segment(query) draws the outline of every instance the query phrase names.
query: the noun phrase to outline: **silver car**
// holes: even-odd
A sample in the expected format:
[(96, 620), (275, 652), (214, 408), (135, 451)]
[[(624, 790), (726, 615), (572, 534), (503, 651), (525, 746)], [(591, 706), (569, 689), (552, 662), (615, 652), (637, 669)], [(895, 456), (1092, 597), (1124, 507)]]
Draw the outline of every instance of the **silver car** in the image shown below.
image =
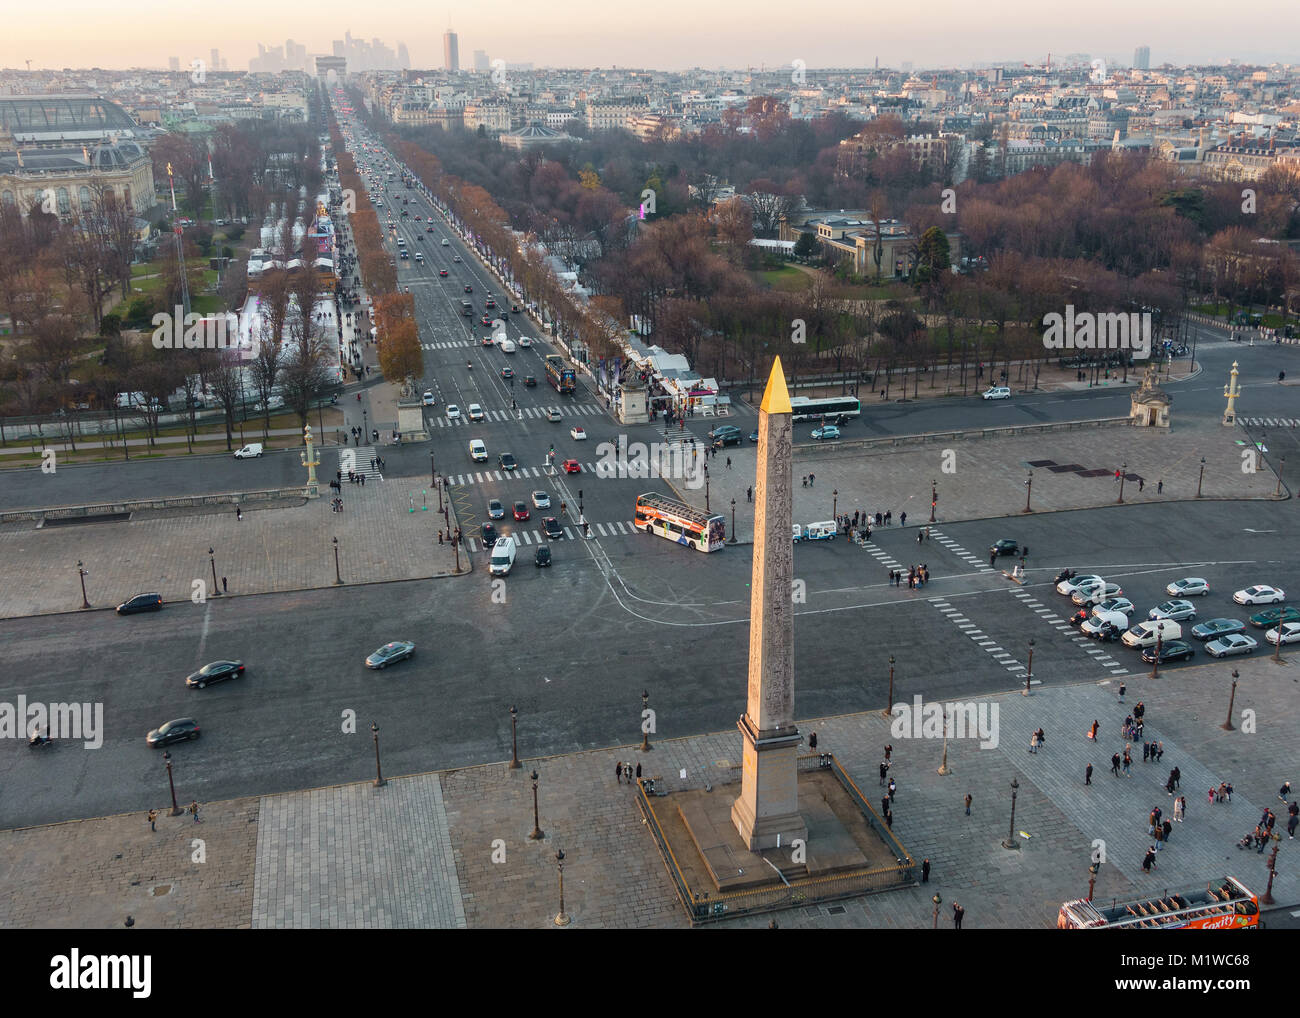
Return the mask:
[(1166, 620), (1181, 621), (1196, 618), (1196, 609), (1189, 600), (1175, 599), (1164, 602), (1150, 610), (1148, 618), (1152, 620)]
[(1210, 641), (1205, 644), (1206, 653), (1217, 658), (1243, 654), (1251, 654), (1257, 648), (1257, 641), (1250, 637), (1243, 634), (1232, 634)]
[(407, 641), (395, 641), (382, 646), (366, 658), (365, 663), (369, 669), (382, 669), (392, 663), (412, 657), (415, 649), (414, 643)]

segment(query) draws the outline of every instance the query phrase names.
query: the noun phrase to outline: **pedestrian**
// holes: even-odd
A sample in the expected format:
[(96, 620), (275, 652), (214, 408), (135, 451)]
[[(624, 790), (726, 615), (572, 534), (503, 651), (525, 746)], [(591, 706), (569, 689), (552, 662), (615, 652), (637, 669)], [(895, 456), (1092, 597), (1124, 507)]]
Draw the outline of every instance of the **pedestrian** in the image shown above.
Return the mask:
[(853, 515), (853, 526), (856, 528), (859, 524), (859, 517), (860, 511), (856, 511)]
[(965, 910), (959, 903), (954, 902), (953, 907), (953, 914), (954, 928), (958, 930), (962, 929), (962, 922)]
[(237, 505), (236, 507), (237, 521), (242, 521), (242, 508)]
[(802, 487), (807, 488), (808, 486), (808, 479), (806, 475), (802, 475)]
[(965, 797), (965, 816), (971, 816), (971, 807), (973, 798), (971, 794), (967, 793)]
[(1143, 763), (1149, 762), (1151, 754), (1151, 748), (1149, 742), (1143, 742)]
[(437, 535), (439, 545), (442, 545), (444, 543), (443, 532), (440, 528)]
[(1154, 809), (1149, 813), (1148, 822), (1148, 834), (1149, 836), (1153, 834), (1159, 822), (1159, 816), (1157, 811)]
[(1168, 819), (1164, 820), (1161, 828), (1163, 836), (1163, 840), (1166, 845), (1168, 844), (1173, 829), (1172, 824)]
[(900, 513), (900, 525), (905, 527), (907, 515), (905, 511)]
[(895, 780), (891, 778), (888, 784), (888, 790), (890, 799), (893, 800), (896, 796), (896, 784)]
[(363, 473), (359, 475), (360, 484), (363, 488), (365, 485), (366, 475)]
[(1099, 728), (1099, 722), (1095, 719), (1092, 725), (1088, 738), (1095, 742)]
[(888, 828), (892, 831), (892, 827), (893, 815), (892, 811), (887, 813), (885, 817), (886, 823)]
[(1135, 720), (1141, 720), (1144, 718), (1145, 710), (1145, 706), (1143, 701), (1139, 701), (1135, 706), (1133, 714)]
[(1132, 758), (1130, 752), (1126, 750), (1123, 757), (1123, 770), (1126, 777), (1131, 777), (1131, 772), (1130, 770), (1132, 762)]
[(1154, 843), (1154, 848), (1156, 852), (1161, 851), (1163, 846), (1163, 828), (1157, 824), (1151, 833)]
[(336, 471), (336, 481), (341, 482), (342, 473), (341, 469)]
[(753, 491), (752, 486), (747, 489), (747, 502), (753, 503), (752, 502)]
[(808, 476), (809, 483), (809, 487), (815, 486), (815, 474), (810, 472)]
[(1126, 685), (1122, 682), (1119, 687), (1118, 694), (1118, 698), (1120, 703), (1124, 703), (1124, 699), (1126, 692)]
[(1281, 801), (1286, 802), (1291, 790), (1291, 783), (1286, 780), (1279, 790), (1278, 797)]
[(990, 561), (989, 563), (991, 568), (996, 565), (996, 552), (990, 552)]
[(888, 795), (882, 797), (881, 804), (882, 815), (887, 815), (891, 812), (890, 805), (890, 799)]
[(922, 865), (922, 883), (928, 882), (931, 866), (930, 859), (924, 858)]
[(618, 784), (622, 785), (623, 767), (623, 763), (620, 761), (616, 761), (616, 780)]
[(1144, 479), (1139, 478), (1139, 491), (1141, 492), (1144, 488)]
[(875, 523), (878, 528), (883, 525), (883, 518), (882, 513), (878, 512), (875, 515)]
[(1157, 492), (1158, 494), (1162, 494), (1163, 490), (1163, 480), (1158, 481)]
[(635, 777), (639, 780), (642, 776), (642, 765), (638, 762), (635, 769)]
[(1090, 763), (1086, 765), (1085, 774), (1085, 785), (1091, 786), (1091, 779), (1093, 771), (1093, 765)]
[(885, 786), (887, 779), (887, 774), (890, 764), (886, 761), (882, 761), (879, 766), (879, 783), (881, 787)]
[(1213, 787), (1208, 792), (1208, 803), (1211, 805), (1215, 804), (1216, 800), (1216, 791)]
[(1121, 476), (1121, 471), (1117, 468), (1114, 474), (1114, 479), (1116, 483), (1119, 483)]
[(369, 464), (372, 472), (375, 468), (375, 461), (373, 457), (370, 457)]
[(1150, 873), (1155, 866), (1156, 856), (1154, 845), (1149, 847), (1142, 863), (1142, 868), (1144, 872)]
[(1179, 767), (1174, 767), (1171, 772), (1174, 783), (1175, 790), (1177, 790), (1180, 785), (1181, 773)]
[(1039, 742), (1037, 732), (1034, 732), (1031, 738), (1029, 750), (1030, 754), (1037, 754)]
[(922, 543), (923, 537), (923, 531), (919, 530), (918, 529), (917, 540), (918, 545)]
[(199, 816), (200, 808), (198, 802), (193, 800), (189, 808), (189, 812), (193, 815), (195, 823), (201, 822)]
[(1159, 762), (1162, 758), (1163, 754), (1163, 742), (1159, 742), (1155, 744), (1154, 758), (1155, 762)]
[(1233, 785), (1229, 782), (1224, 782), (1224, 792), (1227, 803), (1231, 804), (1233, 789)]
[(1174, 781), (1172, 771), (1165, 785), (1168, 795), (1172, 797), (1174, 789)]
[(1180, 797), (1175, 801), (1174, 812), (1174, 818), (1175, 822), (1183, 822), (1186, 806), (1185, 797)]
[(726, 468), (731, 470), (732, 463), (731, 458), (727, 456), (726, 461)]
[(1293, 812), (1289, 817), (1287, 829), (1288, 829), (1289, 840), (1294, 840), (1297, 827), (1297, 824), (1300, 823), (1300, 816)]
[(1276, 823), (1276, 816), (1270, 808), (1265, 811), (1266, 816), (1265, 829), (1270, 835)]
[(159, 812), (157, 809), (151, 809), (148, 814), (148, 821), (151, 827), (151, 831), (156, 832), (156, 822)]
[(892, 744), (887, 744), (884, 751), (885, 753), (885, 759), (887, 763), (891, 760), (892, 750)]
[(1120, 767), (1121, 759), (1119, 754), (1115, 753), (1112, 757), (1111, 762), (1111, 771), (1116, 777), (1120, 777)]
[(228, 590), (227, 583), (227, 579), (224, 575), (221, 579), (223, 595)]

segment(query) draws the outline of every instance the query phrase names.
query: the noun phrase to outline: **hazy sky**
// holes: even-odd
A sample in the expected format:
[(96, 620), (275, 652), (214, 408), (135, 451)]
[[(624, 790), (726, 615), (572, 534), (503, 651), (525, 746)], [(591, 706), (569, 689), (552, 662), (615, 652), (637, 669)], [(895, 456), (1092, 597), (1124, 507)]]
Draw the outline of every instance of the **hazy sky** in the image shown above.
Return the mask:
[(169, 55), (181, 58), (182, 68), (217, 47), (233, 69), (245, 70), (258, 42), (277, 46), (290, 37), (313, 53), (330, 53), (331, 42), (349, 29), (355, 37), (378, 38), (391, 47), (405, 41), (415, 67), (441, 67), (443, 31), (450, 25), (459, 35), (462, 68), (479, 48), (496, 58), (545, 66), (727, 67), (788, 66), (797, 58), (809, 66), (870, 66), (878, 55), (882, 65), (944, 66), (1007, 60), (1041, 61), (1048, 54), (1087, 53), (1129, 63), (1136, 45), (1150, 45), (1152, 63), (1217, 63), (1232, 58), (1249, 62), (1300, 62), (1295, 0), (1263, 0), (1235, 10), (1209, 0), (1102, 0), (1065, 6), (1054, 0), (996, 0), (990, 5), (961, 0), (931, 0), (926, 4), (766, 0), (703, 2), (692, 0), (594, 4), (589, 0), (497, 0), (440, 7), (415, 0), (377, 0), (368, 4), (330, 0), (282, 4), (252, 0), (134, 0), (123, 6), (96, 0), (48, 0), (44, 3), (9, 4), (0, 45), (0, 68), (34, 68), (166, 66)]

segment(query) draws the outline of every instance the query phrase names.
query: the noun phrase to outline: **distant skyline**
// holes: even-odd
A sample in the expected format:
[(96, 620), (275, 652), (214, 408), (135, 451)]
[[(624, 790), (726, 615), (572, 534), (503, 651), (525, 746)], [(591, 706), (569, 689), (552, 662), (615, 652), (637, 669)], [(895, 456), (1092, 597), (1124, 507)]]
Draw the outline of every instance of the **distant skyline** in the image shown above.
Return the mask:
[(29, 58), (33, 69), (167, 67), (169, 57), (178, 57), (183, 68), (217, 48), (233, 70), (246, 70), (259, 42), (272, 47), (291, 37), (314, 54), (331, 52), (332, 41), (350, 30), (354, 38), (378, 38), (393, 49), (405, 42), (415, 68), (436, 69), (443, 65), (443, 32), (456, 31), (462, 52), (484, 49), (491, 57), (543, 67), (630, 67), (675, 71), (697, 66), (706, 68), (787, 67), (798, 58), (809, 68), (889, 66), (909, 62), (918, 68), (1009, 62), (1041, 63), (1048, 54), (1089, 53), (1128, 67), (1137, 46), (1150, 46), (1152, 64), (1300, 63), (1300, 45), (1281, 46), (1294, 38), (1295, 0), (1262, 0), (1241, 17), (1225, 17), (1221, 6), (1204, 0), (1134, 4), (1129, 0), (1100, 0), (1081, 8), (1058, 8), (1033, 0), (1002, 0), (994, 11), (958, 0), (937, 0), (923, 7), (851, 8), (839, 0), (809, 0), (795, 8), (769, 0), (702, 5), (684, 0), (665, 0), (649, 6), (596, 6), (577, 0), (553, 0), (549, 4), (503, 0), (494, 5), (437, 10), (415, 0), (382, 0), (359, 12), (355, 4), (329, 0), (287, 9), (252, 0), (226, 0), (220, 6), (179, 6), (172, 0), (136, 0), (129, 19), (93, 0), (52, 0), (44, 6), (18, 5), (6, 13), (0, 67), (23, 70)]

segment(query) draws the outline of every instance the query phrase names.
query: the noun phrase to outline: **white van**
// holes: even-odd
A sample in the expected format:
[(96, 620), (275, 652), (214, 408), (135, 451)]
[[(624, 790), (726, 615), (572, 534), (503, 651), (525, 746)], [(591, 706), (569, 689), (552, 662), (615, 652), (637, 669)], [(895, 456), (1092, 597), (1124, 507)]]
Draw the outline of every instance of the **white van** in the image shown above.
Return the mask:
[(233, 454), (235, 458), (243, 459), (248, 458), (257, 458), (263, 455), (263, 443), (253, 443), (244, 446)]
[(833, 540), (837, 532), (837, 524), (833, 521), (811, 522), (807, 527), (804, 535), (806, 540)]
[(504, 576), (508, 574), (515, 561), (516, 555), (515, 539), (511, 536), (504, 536), (497, 539), (496, 543), (493, 547), (489, 565), (490, 574), (494, 576)]
[(516, 346), (515, 342), (507, 338), (504, 338), (499, 341), (499, 345), (502, 352), (506, 354), (513, 354), (516, 350)]
[(1122, 642), (1129, 647), (1142, 648), (1155, 646), (1158, 639), (1166, 641), (1182, 638), (1181, 626), (1176, 622), (1165, 620), (1146, 620), (1136, 624), (1123, 635)]
[(480, 462), (488, 461), (488, 453), (484, 442), (479, 439), (472, 439), (469, 444), (469, 453), (473, 461)]

